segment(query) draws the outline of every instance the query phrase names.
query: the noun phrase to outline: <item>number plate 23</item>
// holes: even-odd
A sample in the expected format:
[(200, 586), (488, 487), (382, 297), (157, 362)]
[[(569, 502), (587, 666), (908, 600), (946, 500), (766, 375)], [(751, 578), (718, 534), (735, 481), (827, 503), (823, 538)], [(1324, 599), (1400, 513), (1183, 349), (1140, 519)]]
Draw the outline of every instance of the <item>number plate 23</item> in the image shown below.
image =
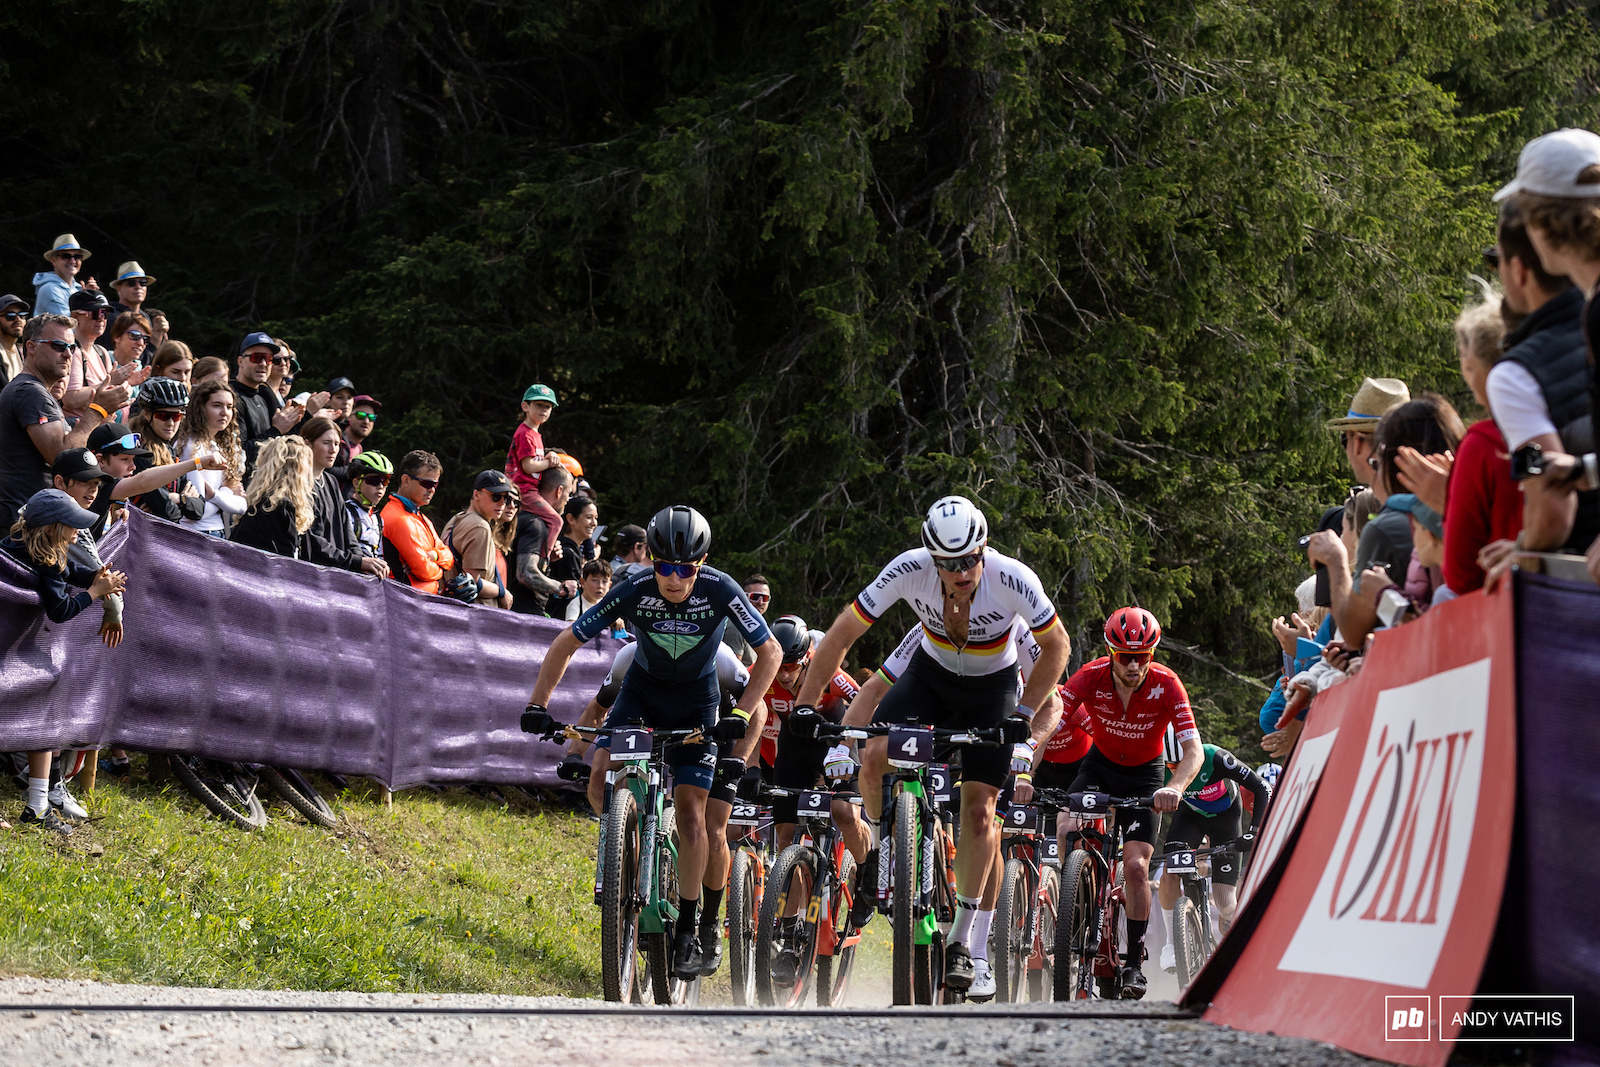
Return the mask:
[(759, 825), (761, 814), (761, 809), (758, 805), (751, 803), (736, 802), (733, 806), (728, 822), (730, 825), (755, 826)]
[(929, 763), (933, 756), (933, 732), (931, 728), (895, 727), (890, 730), (888, 737), (888, 759), (891, 765), (899, 767), (914, 767)]

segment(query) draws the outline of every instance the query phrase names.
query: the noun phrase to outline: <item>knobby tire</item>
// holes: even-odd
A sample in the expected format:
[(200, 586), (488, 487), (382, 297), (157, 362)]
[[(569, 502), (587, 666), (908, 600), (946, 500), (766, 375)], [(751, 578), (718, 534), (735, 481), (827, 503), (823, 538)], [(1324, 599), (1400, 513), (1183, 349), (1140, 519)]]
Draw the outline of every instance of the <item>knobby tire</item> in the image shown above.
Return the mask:
[(1177, 979), (1180, 990), (1188, 986), (1205, 961), (1205, 935), (1201, 925), (1203, 920), (1192, 900), (1183, 895), (1179, 900), (1173, 914), (1172, 933)]
[(1038, 942), (1044, 957), (1042, 967), (1028, 970), (1026, 999), (1031, 1002), (1041, 1002), (1049, 999), (1053, 993), (1057, 920), (1060, 904), (1060, 871), (1052, 866), (1044, 866), (1040, 874), (1041, 887), (1036, 907), (1038, 911)]
[(1089, 987), (1086, 977), (1092, 966), (1100, 931), (1089, 928), (1093, 920), (1096, 892), (1094, 859), (1085, 849), (1074, 849), (1062, 869), (1054, 952), (1053, 1000), (1070, 1001), (1086, 995)]
[(295, 770), (263, 766), (260, 770), (261, 778), (272, 792), (311, 823), (332, 830), (338, 826), (338, 818), (329, 804), (301, 773)]
[[(818, 858), (814, 848), (797, 843), (783, 850), (770, 872), (758, 922), (756, 961), (756, 986), (762, 1005), (795, 1008), (803, 1005), (815, 979), (817, 940), (814, 925), (806, 922), (806, 914), (818, 881)], [(787, 905), (791, 902), (788, 898), (794, 892), (802, 893), (795, 918), (799, 931), (793, 940), (801, 948), (794, 984), (786, 988), (777, 987), (771, 976), (771, 962), (774, 958), (780, 919), (780, 903)], [(804, 883), (792, 885), (798, 875), (805, 875)]]
[(727, 950), (733, 1003), (737, 1006), (751, 1006), (755, 1004), (755, 973), (754, 958), (756, 934), (756, 916), (760, 903), (755, 899), (756, 861), (750, 852), (742, 848), (734, 851), (731, 864), (727, 900), (728, 943)]
[[(846, 997), (857, 947), (853, 945), (847, 948), (837, 948), (837, 956), (818, 956), (816, 967), (816, 1006), (821, 1007), (841, 1007)], [(845, 888), (853, 884), (856, 866), (853, 856), (846, 848), (843, 853), (842, 867), (831, 889), (831, 912), (833, 919), (836, 946), (840, 946), (850, 932), (849, 909)]]
[(638, 959), (638, 913), (634, 907), (639, 861), (639, 821), (637, 804), (633, 793), (624, 787), (614, 790), (604, 820), (604, 876), (601, 912), (601, 973), (604, 999), (614, 1003), (627, 1003), (633, 999)]
[(918, 919), (914, 911), (920, 885), (920, 837), (916, 797), (902, 793), (895, 801), (894, 857), (891, 917), (892, 921), (893, 1004), (899, 1006), (913, 1004), (913, 941)]
[[(169, 762), (174, 774), (187, 791), (215, 815), (238, 828), (249, 831), (259, 830), (267, 824), (266, 811), (253, 785), (246, 785), (230, 766), (213, 764), (195, 757), (173, 755)], [(212, 778), (211, 768), (217, 766), (224, 768), (218, 777)]]
[(989, 957), (994, 966), (996, 985), (995, 1001), (1002, 1004), (1022, 1000), (1023, 981), (1032, 951), (1032, 938), (1028, 920), (1033, 891), (1030, 870), (1020, 858), (1013, 856), (1005, 861), (997, 911), (993, 922)]

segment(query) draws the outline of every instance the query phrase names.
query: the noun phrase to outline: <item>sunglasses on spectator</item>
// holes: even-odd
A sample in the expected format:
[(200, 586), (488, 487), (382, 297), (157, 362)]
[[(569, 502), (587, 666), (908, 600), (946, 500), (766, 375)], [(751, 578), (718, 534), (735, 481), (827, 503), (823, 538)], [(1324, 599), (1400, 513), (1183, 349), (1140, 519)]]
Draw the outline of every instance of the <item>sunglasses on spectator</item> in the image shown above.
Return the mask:
[(352, 414), (353, 418), (362, 420), (371, 423), (375, 423), (378, 417), (377, 413), (365, 411), (357, 411)]
[(380, 474), (374, 474), (363, 477), (361, 480), (364, 484), (376, 488), (381, 488), (387, 486), (389, 480), (388, 477)]
[(437, 479), (425, 479), (413, 478), (414, 481), (421, 486), (431, 491), (436, 489), (439, 483)]
[(25, 319), (29, 316), (24, 312), (8, 311), (4, 313), (4, 319), (11, 320)]
[(1153, 658), (1153, 652), (1149, 651), (1143, 652), (1113, 651), (1112, 656), (1119, 663), (1128, 664), (1126, 663), (1142, 664), (1149, 663)]
[(283, 383), (286, 387), (292, 385), (294, 381), (294, 377), (286, 377), (283, 379)]
[(127, 333), (127, 335), (139, 341), (141, 341), (149, 339), (150, 335), (138, 330), (130, 329)]
[(184, 411), (180, 410), (152, 410), (150, 414), (150, 418), (174, 422), (180, 421), (184, 416)]
[(137, 433), (129, 433), (101, 447), (104, 448), (118, 447), (125, 449), (133, 449), (139, 447), (141, 440), (141, 435)]
[(493, 492), (489, 494), (492, 502), (496, 504), (503, 504), (510, 493), (503, 491), (500, 492)]
[(287, 365), (290, 361), (290, 357), (284, 356), (276, 356), (271, 358), (271, 362), (275, 365)]
[(934, 561), (937, 568), (944, 571), (958, 573), (974, 569), (983, 559), (982, 554), (973, 554), (956, 558), (936, 558)]
[(60, 259), (68, 259), (81, 261), (84, 257), (80, 252), (72, 251), (62, 251), (56, 253), (56, 257)]
[(45, 339), (36, 339), (33, 343), (43, 344), (48, 345), (54, 348), (59, 352), (64, 352), (73, 351), (79, 349), (79, 345), (75, 342), (69, 342), (57, 340)]
[(109, 316), (109, 309), (99, 308), (89, 313), (89, 317), (98, 320), (106, 320)]
[(770, 594), (749, 593), (747, 596), (753, 602), (765, 603), (769, 602), (771, 598)]
[(655, 573), (659, 576), (664, 577), (676, 576), (683, 579), (688, 579), (694, 577), (700, 568), (701, 563), (675, 563), (663, 561), (653, 561)]
[(251, 353), (245, 357), (251, 362), (260, 365), (267, 364), (273, 361), (273, 357), (269, 354), (263, 353)]

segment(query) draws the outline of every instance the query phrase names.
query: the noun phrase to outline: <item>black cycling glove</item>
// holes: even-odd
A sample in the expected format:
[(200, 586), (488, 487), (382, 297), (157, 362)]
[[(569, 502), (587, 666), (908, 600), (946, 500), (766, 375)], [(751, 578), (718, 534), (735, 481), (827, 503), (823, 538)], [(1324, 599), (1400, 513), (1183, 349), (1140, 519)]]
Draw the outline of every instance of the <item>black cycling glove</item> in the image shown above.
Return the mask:
[(562, 781), (577, 782), (588, 780), (590, 774), (590, 768), (578, 754), (568, 752), (556, 768), (557, 777)]
[(530, 703), (521, 715), (520, 724), (522, 732), (537, 734), (550, 732), (559, 725), (550, 714), (547, 708), (541, 705)]
[(749, 724), (749, 714), (736, 708), (732, 714), (719, 720), (710, 732), (710, 737), (719, 742), (733, 742), (743, 739)]
[(1032, 726), (1029, 720), (1018, 715), (1009, 715), (997, 725), (1002, 739), (1006, 743), (1016, 744), (1027, 740), (1031, 735)]
[(799, 705), (791, 713), (788, 720), (789, 732), (798, 739), (813, 740), (818, 738), (825, 719), (815, 707), (807, 705)]

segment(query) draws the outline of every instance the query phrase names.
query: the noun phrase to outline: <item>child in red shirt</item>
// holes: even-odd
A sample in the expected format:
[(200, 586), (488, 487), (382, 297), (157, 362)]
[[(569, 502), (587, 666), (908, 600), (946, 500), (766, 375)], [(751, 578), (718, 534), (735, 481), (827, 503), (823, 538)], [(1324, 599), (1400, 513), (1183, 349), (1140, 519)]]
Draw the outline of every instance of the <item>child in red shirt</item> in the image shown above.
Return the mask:
[(546, 558), (559, 537), (563, 524), (562, 518), (538, 492), (539, 476), (543, 471), (560, 464), (555, 457), (546, 452), (539, 427), (548, 420), (558, 402), (552, 389), (542, 384), (533, 384), (524, 394), (521, 405), (524, 417), (514, 433), (505, 469), (520, 493), (520, 508), (536, 515), (545, 523), (547, 531), (545, 553)]

